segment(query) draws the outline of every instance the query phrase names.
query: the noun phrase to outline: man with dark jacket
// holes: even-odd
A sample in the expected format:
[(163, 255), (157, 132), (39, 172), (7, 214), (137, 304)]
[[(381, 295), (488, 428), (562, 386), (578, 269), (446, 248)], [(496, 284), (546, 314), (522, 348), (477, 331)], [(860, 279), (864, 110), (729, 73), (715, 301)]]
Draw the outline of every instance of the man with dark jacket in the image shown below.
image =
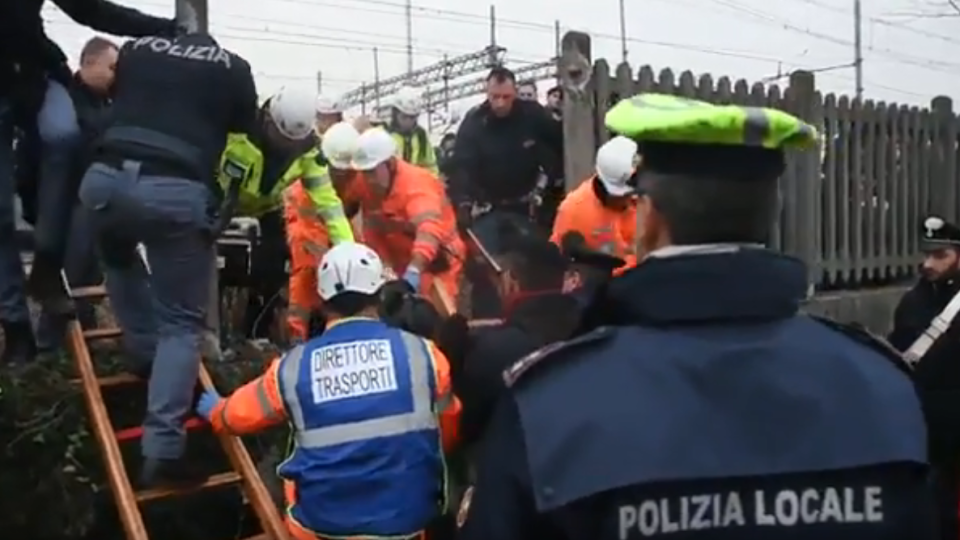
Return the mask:
[[(934, 482), (938, 501), (941, 540), (956, 540), (960, 531), (958, 515), (960, 472), (960, 362), (960, 327), (954, 319), (916, 363), (914, 378), (923, 407), (928, 427), (930, 460), (935, 472)], [(895, 309), (893, 329), (887, 340), (900, 351), (908, 352), (916, 340), (921, 337), (960, 291), (960, 227), (932, 215), (926, 219), (921, 230), (922, 242), (925, 253), (921, 269), (921, 278), (912, 289), (905, 294)]]
[[(542, 106), (535, 101), (517, 99), (517, 81), (512, 71), (502, 66), (492, 69), (487, 79), (487, 100), (466, 114), (457, 133), (452, 159), (449, 165), (448, 192), (457, 209), (460, 226), (474, 226), (474, 231), (487, 250), (495, 253), (499, 251), (499, 241), (495, 225), (498, 220), (482, 218), (491, 213), (510, 213), (534, 221), (547, 231), (551, 227), (556, 207), (540, 206), (541, 201), (560, 200), (555, 192), (562, 192), (562, 157), (563, 153), (562, 126), (553, 120)], [(474, 317), (493, 317), (499, 314), (500, 307), (495, 300), (491, 285), (476, 268), (468, 266), (467, 271), (473, 285), (471, 302)]]
[[(0, 320), (6, 339), (3, 362), (26, 362), (35, 355), (35, 346), (24, 294), (24, 278), (18, 251), (14, 242), (14, 191), (12, 141), (14, 124), (18, 124), (27, 135), (23, 148), (33, 149), (32, 160), (40, 160), (37, 180), (40, 184), (35, 239), (35, 258), (30, 282), (33, 294), (61, 310), (66, 308), (59, 282), (59, 272), (65, 247), (66, 217), (73, 199), (72, 194), (65, 189), (77, 143), (79, 129), (74, 107), (67, 90), (70, 74), (64, 54), (46, 35), (41, 14), (42, 0), (0, 1)], [(176, 21), (150, 16), (105, 0), (54, 0), (55, 4), (78, 23), (103, 32), (127, 36), (172, 35), (176, 33)]]
[[(94, 148), (109, 119), (110, 94), (115, 77), (115, 69), (119, 50), (116, 44), (102, 37), (92, 37), (83, 47), (80, 57), (80, 66), (70, 82), (68, 90), (73, 101), (80, 130), (80, 137), (72, 171), (68, 179), (69, 191), (75, 199), (79, 183), (94, 153)], [(96, 255), (94, 239), (86, 214), (75, 205), (71, 210), (64, 263), (64, 269), (70, 287), (84, 287), (98, 285), (103, 280)], [(49, 351), (59, 349), (64, 338), (66, 317), (45, 308), (42, 312), (38, 323), (37, 338), (39, 349)], [(85, 328), (95, 323), (93, 306), (89, 303), (80, 303), (77, 307), (81, 323)]]

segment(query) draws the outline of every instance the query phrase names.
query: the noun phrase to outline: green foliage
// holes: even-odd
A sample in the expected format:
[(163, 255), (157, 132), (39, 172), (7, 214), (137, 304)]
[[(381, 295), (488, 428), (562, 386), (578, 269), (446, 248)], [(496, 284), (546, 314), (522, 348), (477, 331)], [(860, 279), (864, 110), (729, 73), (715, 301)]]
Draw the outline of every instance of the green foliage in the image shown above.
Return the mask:
[[(74, 363), (69, 354), (57, 357), (47, 357), (29, 366), (14, 368), (0, 366), (0, 529), (2, 537), (65, 540), (83, 538), (114, 503), (104, 477), (103, 461), (87, 415), (87, 408), (80, 386), (71, 382), (75, 375)], [(262, 360), (248, 359), (210, 366), (221, 390), (233, 389), (258, 375), (262, 369)], [(111, 412), (117, 425), (126, 426), (138, 425), (142, 418), (142, 398), (139, 403), (119, 401)], [(250, 447), (255, 456), (275, 445), (281, 446), (286, 442), (281, 434), (257, 438)], [(100, 375), (119, 372), (120, 362), (116, 356), (96, 359)], [(237, 516), (227, 516), (225, 520), (237, 522)], [(193, 540), (185, 534), (176, 540)]]

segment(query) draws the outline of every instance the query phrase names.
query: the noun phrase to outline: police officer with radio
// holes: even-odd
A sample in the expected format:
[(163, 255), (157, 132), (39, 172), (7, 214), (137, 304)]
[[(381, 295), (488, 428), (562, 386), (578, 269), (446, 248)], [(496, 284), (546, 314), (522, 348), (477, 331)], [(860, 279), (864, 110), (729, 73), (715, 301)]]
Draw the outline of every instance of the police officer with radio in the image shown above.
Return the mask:
[[(110, 301), (122, 327), (127, 355), (150, 380), (142, 448), (144, 460), (140, 481), (145, 486), (201, 482), (204, 476), (183, 460), (186, 435), (182, 423), (191, 408), (199, 361), (199, 339), (202, 332), (212, 270), (204, 271), (214, 262), (214, 240), (223, 222), (229, 222), (231, 197), (220, 193), (213, 178), (229, 132), (249, 132), (256, 122), (257, 94), (249, 63), (206, 34), (189, 34), (175, 38), (147, 37), (125, 43), (118, 58), (112, 123), (105, 129), (99, 151), (81, 184), (80, 198), (98, 232)], [(140, 262), (136, 247), (139, 242), (145, 246), (150, 277)]]
[(932, 539), (937, 535), (928, 485), (924, 419), (907, 367), (889, 346), (864, 331), (799, 313), (807, 288), (806, 268), (801, 261), (762, 248), (777, 213), (777, 180), (785, 167), (784, 147), (815, 147), (816, 130), (781, 110), (718, 106), (662, 94), (643, 94), (617, 104), (605, 117), (608, 129), (641, 142), (643, 164), (638, 179), (638, 250), (644, 262), (610, 282), (599, 300), (611, 309), (609, 325), (532, 353), (503, 372), (511, 393), (498, 404), (477, 463), (477, 482), (461, 502), (459, 540), (521, 540), (526, 538), (577, 540), (664, 538), (707, 540)]

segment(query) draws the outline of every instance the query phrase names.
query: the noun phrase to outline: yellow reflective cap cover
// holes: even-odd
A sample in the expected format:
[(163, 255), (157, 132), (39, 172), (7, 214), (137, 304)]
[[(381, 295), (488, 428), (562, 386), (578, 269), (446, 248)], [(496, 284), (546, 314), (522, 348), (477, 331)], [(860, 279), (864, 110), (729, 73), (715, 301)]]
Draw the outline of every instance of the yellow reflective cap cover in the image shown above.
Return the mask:
[(791, 114), (776, 109), (733, 105), (715, 105), (702, 101), (665, 94), (644, 93), (627, 99), (623, 99), (608, 111), (605, 117), (606, 127), (615, 133), (641, 141), (652, 141), (695, 144), (723, 144), (760, 147), (772, 149), (814, 147), (818, 139), (816, 129)]

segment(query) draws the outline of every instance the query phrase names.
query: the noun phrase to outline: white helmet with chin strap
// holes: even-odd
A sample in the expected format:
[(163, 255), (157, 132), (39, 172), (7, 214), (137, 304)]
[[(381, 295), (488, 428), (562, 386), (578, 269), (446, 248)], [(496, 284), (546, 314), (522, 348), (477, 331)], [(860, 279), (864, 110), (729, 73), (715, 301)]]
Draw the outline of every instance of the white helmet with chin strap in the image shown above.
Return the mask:
[(392, 135), (382, 128), (372, 128), (360, 134), (352, 164), (352, 168), (359, 171), (369, 171), (386, 162), (395, 156), (397, 149), (396, 143)]
[(359, 133), (351, 122), (341, 121), (330, 127), (324, 134), (321, 141), (321, 151), (331, 166), (337, 169), (346, 170), (351, 169), (351, 162), (358, 147)]
[(354, 242), (343, 242), (334, 246), (323, 256), (318, 271), (318, 292), (321, 298), (326, 301), (340, 294), (351, 292), (369, 295), (376, 294), (385, 282), (383, 264), (378, 255), (366, 245)]
[(311, 136), (314, 132), (314, 125), (316, 110), (316, 103), (317, 97), (315, 91), (294, 87), (283, 87), (270, 99), (267, 111), (274, 125), (283, 136), (293, 140), (302, 140)]

